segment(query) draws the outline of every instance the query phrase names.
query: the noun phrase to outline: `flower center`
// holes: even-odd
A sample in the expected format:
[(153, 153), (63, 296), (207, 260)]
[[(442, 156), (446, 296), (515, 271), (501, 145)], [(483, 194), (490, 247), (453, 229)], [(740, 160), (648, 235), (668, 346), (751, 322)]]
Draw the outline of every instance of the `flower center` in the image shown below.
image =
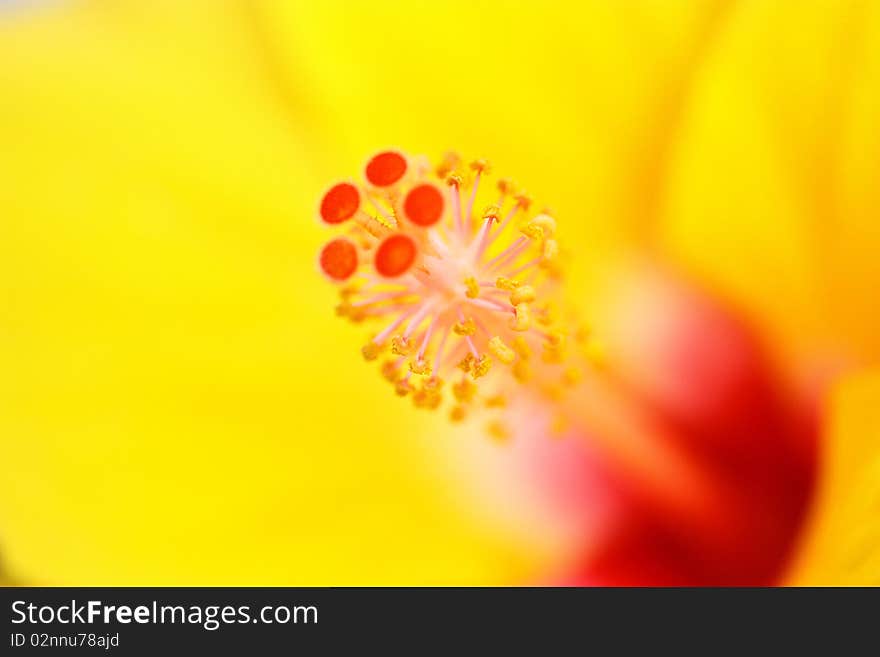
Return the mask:
[[(451, 380), (452, 420), (461, 420), (478, 407), (501, 408), (522, 384), (534, 386), (554, 399), (579, 381), (581, 368), (597, 350), (586, 340), (586, 332), (570, 320), (560, 321), (555, 310), (561, 279), (560, 255), (555, 221), (547, 211), (532, 213), (530, 197), (504, 179), (497, 181), (495, 195), (485, 183), (490, 164), (479, 159), (466, 166), (451, 153), (433, 171), (426, 159), (388, 150), (368, 161), (362, 186), (347, 181), (331, 187), (321, 202), (321, 220), (346, 232), (328, 244), (319, 263), (331, 281), (343, 283), (338, 314), (352, 321), (385, 320), (362, 350), (367, 361), (385, 355), (380, 371), (400, 395), (410, 395), (417, 407), (440, 408), (444, 399), (444, 383)], [(492, 433), (500, 436), (506, 432), (494, 421)], [(333, 254), (345, 253), (344, 265)], [(357, 266), (352, 265), (351, 253), (357, 253)]]

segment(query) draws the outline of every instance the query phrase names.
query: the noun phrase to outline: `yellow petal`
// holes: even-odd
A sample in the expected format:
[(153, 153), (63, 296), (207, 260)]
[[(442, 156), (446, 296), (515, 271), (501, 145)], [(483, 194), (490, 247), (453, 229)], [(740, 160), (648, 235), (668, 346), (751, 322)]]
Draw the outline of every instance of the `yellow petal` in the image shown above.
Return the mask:
[(781, 351), (798, 361), (821, 359), (874, 361), (880, 354), (880, 337), (873, 309), (880, 280), (880, 229), (876, 220), (880, 189), (876, 182), (880, 158), (880, 133), (877, 129), (880, 100), (880, 5), (871, 2), (822, 0), (814, 2), (784, 3), (757, 1), (738, 3), (695, 81), (686, 120), (679, 137), (667, 194), (662, 234), (667, 252), (753, 314)]
[(604, 0), (541, 3), (455, 0), (427, 4), (405, 0), (336, 0), (298, 3), (281, 1), (264, 2), (258, 6), (280, 70), (306, 76), (313, 87), (312, 101), (331, 128), (326, 135), (332, 148), (349, 154), (345, 167), (357, 167), (366, 153), (389, 144), (437, 156), (450, 148), (491, 159), (498, 174), (514, 177), (542, 202), (551, 205), (567, 243), (577, 253), (574, 280), (623, 244), (643, 239), (656, 216), (657, 186), (674, 140), (689, 82), (725, 18), (731, 2), (611, 2)]
[(334, 293), (317, 275), (314, 253), (326, 235), (312, 218), (319, 190), (327, 181), (315, 168), (323, 138), (309, 122), (310, 104), (288, 95), (273, 77), (245, 2), (80, 3), (12, 14), (0, 28), (0, 144), (0, 454), (0, 554), (13, 580), (39, 584), (275, 584), (508, 583), (523, 578), (535, 559), (530, 548), (474, 518), (463, 501), (450, 501), (450, 485), (429, 457), (431, 420), (394, 405), (371, 371), (355, 359), (362, 336), (333, 319)]
[(788, 582), (797, 585), (880, 585), (880, 464), (880, 372), (853, 377), (841, 384), (831, 399), (829, 410), (830, 422), (821, 444), (819, 481), (813, 512)]

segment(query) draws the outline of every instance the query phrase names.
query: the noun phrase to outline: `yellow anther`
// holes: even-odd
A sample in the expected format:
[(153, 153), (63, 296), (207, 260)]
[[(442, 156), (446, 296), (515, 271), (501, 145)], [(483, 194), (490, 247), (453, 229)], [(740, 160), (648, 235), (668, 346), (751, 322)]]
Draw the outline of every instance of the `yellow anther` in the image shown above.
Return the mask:
[(391, 340), (391, 350), (393, 354), (401, 356), (406, 356), (410, 354), (414, 348), (414, 346), (408, 338), (404, 336), (393, 336)]
[(384, 378), (392, 383), (397, 381), (400, 376), (400, 368), (395, 361), (385, 361), (381, 367), (381, 373)]
[(416, 390), (413, 396), (413, 401), (416, 406), (420, 408), (436, 409), (442, 403), (442, 396), (438, 389), (428, 386), (422, 386)]
[(524, 209), (528, 209), (532, 202), (532, 197), (525, 192), (520, 192), (514, 197), (518, 206)]
[(583, 377), (582, 371), (576, 367), (572, 366), (566, 368), (563, 373), (562, 378), (563, 383), (568, 386), (575, 386), (581, 382)]
[(559, 249), (557, 241), (554, 239), (547, 239), (544, 243), (542, 253), (543, 260), (547, 262), (552, 261), (559, 255)]
[(549, 326), (554, 322), (556, 315), (553, 306), (548, 303), (547, 303), (536, 306), (532, 306), (533, 317), (535, 321), (544, 326)]
[(468, 352), (465, 356), (457, 365), (457, 367), (466, 373), (470, 372), (473, 366), (475, 359), (472, 353)]
[[(365, 214), (357, 216), (356, 221), (359, 226), (370, 235), (375, 238), (380, 238), (384, 237), (390, 233), (391, 229), (379, 219)], [(370, 245), (369, 241), (365, 244)]]
[(544, 344), (542, 359), (548, 363), (559, 363), (563, 361), (565, 357), (565, 336), (558, 332), (554, 332), (549, 335), (547, 340)]
[(587, 341), (590, 337), (591, 332), (589, 326), (580, 323), (577, 327), (574, 333), (574, 338), (577, 343), (583, 345), (587, 343)]
[(395, 392), (397, 395), (402, 397), (408, 395), (412, 391), (412, 387), (410, 383), (404, 379), (400, 379), (395, 385)]
[(452, 422), (460, 422), (465, 419), (467, 413), (466, 408), (460, 405), (455, 405), (450, 411), (449, 417)]
[(502, 178), (497, 181), (497, 187), (501, 194), (506, 195), (515, 193), (515, 186), (512, 180), (506, 178)]
[(505, 424), (497, 420), (488, 423), (486, 428), (487, 432), (491, 438), (498, 442), (506, 442), (510, 437), (510, 432)]
[(497, 223), (500, 219), (500, 208), (496, 205), (488, 205), (484, 210), (482, 216), (484, 220), (489, 219)]
[(354, 295), (360, 291), (362, 287), (362, 283), (351, 283), (339, 289), (339, 295), (342, 300), (348, 300)]
[(542, 353), (542, 360), (547, 363), (560, 363), (564, 361), (565, 355), (563, 350), (545, 343)]
[(533, 240), (542, 240), (544, 236), (542, 231), (540, 227), (528, 223), (520, 227), (520, 232), (524, 235), (528, 237)]
[(484, 354), (474, 361), (471, 374), (475, 380), (486, 375), (490, 371), (493, 361), (488, 356)]
[(425, 407), (432, 410), (437, 409), (441, 405), (442, 401), (442, 396), (436, 393), (428, 396)]
[(457, 173), (452, 173), (447, 176), (446, 181), (447, 185), (452, 186), (459, 187), (459, 188), (463, 185), (463, 180), (461, 176)]
[(346, 318), (355, 323), (361, 323), (366, 317), (365, 309), (356, 307), (347, 301), (343, 301), (335, 307), (335, 311), (338, 316)]
[(498, 360), (505, 364), (511, 364), (515, 359), (516, 355), (515, 351), (505, 344), (500, 336), (495, 336), (489, 340), (488, 345), (490, 351)]
[(473, 336), (476, 332), (476, 325), (473, 319), (469, 318), (461, 322), (458, 322), (453, 325), (453, 331), (456, 335), (463, 336)]
[(547, 343), (555, 347), (560, 347), (564, 346), (566, 339), (565, 334), (559, 331), (551, 331), (547, 336)]
[(430, 361), (426, 359), (417, 359), (409, 362), (409, 369), (412, 373), (422, 375), (426, 375), (431, 373), (431, 368)]
[(526, 383), (532, 378), (532, 371), (528, 361), (522, 360), (517, 360), (512, 367), (512, 372), (516, 380), (521, 383)]
[(524, 337), (518, 336), (514, 339), (512, 344), (513, 348), (520, 357), (524, 359), (528, 359), (531, 355), (532, 351)]
[(362, 353), (364, 357), (367, 361), (371, 361), (376, 359), (382, 350), (382, 346), (371, 341), (362, 347)]
[(465, 293), (468, 298), (474, 299), (478, 297), (480, 289), (477, 281), (475, 277), (470, 276), (465, 279), (464, 283), (466, 287), (466, 291)]
[(551, 216), (545, 213), (541, 213), (533, 218), (529, 223), (529, 224), (540, 228), (544, 237), (547, 238), (552, 237), (556, 229), (556, 222)]
[(422, 390), (416, 389), (412, 396), (413, 404), (418, 408), (428, 408), (428, 403), (429, 395)]
[(457, 153), (451, 152), (447, 152), (438, 166), (437, 165), (436, 172), (439, 179), (444, 179), (461, 164), (461, 158)]
[(453, 384), (452, 389), (453, 394), (457, 401), (464, 403), (471, 402), (476, 392), (477, 388), (472, 382), (466, 379), (462, 379), (457, 383)]
[(422, 384), (423, 387), (428, 390), (434, 390), (438, 391), (442, 389), (443, 384), (443, 380), (436, 377), (431, 377), (424, 380)]
[(509, 299), (511, 304), (515, 306), (521, 303), (528, 303), (534, 301), (536, 298), (536, 291), (532, 286), (526, 285), (522, 285), (512, 290)]
[(531, 326), (531, 316), (528, 304), (522, 303), (515, 306), (515, 315), (510, 321), (510, 327), (512, 330), (521, 332), (529, 330)]
[(469, 166), (472, 170), (478, 172), (487, 173), (491, 170), (490, 163), (485, 159), (478, 159), (471, 162)]
[(514, 280), (501, 276), (496, 279), (495, 284), (496, 288), (508, 291), (511, 291), (519, 287), (520, 283)]
[(503, 408), (507, 406), (507, 401), (506, 397), (500, 394), (497, 394), (486, 398), (485, 403), (486, 407), (491, 408)]
[(413, 389), (413, 404), (418, 408), (430, 408), (433, 400), (440, 395), (434, 390), (425, 390), (424, 386), (420, 386)]

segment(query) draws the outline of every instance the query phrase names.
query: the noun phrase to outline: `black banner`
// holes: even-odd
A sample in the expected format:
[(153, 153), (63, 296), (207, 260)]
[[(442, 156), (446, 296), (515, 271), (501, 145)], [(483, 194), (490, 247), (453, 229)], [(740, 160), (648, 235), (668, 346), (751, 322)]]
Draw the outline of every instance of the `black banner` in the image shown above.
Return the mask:
[(713, 655), (720, 646), (763, 651), (771, 646), (787, 652), (799, 645), (815, 650), (822, 642), (836, 652), (847, 646), (876, 649), (880, 589), (560, 589), (536, 588), (1, 588), (4, 630), (0, 653), (12, 655), (28, 653), (199, 654), (218, 649), (223, 654), (345, 654), (391, 650), (416, 655), (437, 650), (470, 655), (478, 644), (494, 653), (529, 646), (540, 654), (608, 654), (607, 648), (640, 650), (677, 649), (689, 646)]

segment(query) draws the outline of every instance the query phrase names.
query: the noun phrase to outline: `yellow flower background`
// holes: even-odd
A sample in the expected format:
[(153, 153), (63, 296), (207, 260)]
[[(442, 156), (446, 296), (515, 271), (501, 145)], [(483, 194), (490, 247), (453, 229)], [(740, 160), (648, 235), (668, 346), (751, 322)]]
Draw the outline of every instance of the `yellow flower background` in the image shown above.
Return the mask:
[(508, 472), (502, 446), (476, 457), (471, 443), (486, 440), (475, 430), (458, 430), (393, 398), (357, 356), (363, 335), (333, 318), (334, 292), (316, 272), (316, 251), (326, 236), (314, 217), (325, 186), (358, 170), (368, 155), (389, 145), (436, 157), (449, 148), (491, 159), (496, 170), (519, 180), (558, 216), (573, 256), (568, 295), (599, 315), (593, 292), (622, 259), (647, 252), (743, 312), (760, 331), (793, 388), (815, 389), (828, 416), (821, 432), (819, 493), (790, 582), (876, 583), (880, 571), (877, 506), (880, 382), (866, 372), (880, 356), (880, 221), (880, 2), (823, 0), (458, 1), (96, 0), (0, 4), (0, 554), (7, 581), (37, 584), (508, 584), (540, 582), (567, 550), (564, 530), (536, 502), (529, 486)]

